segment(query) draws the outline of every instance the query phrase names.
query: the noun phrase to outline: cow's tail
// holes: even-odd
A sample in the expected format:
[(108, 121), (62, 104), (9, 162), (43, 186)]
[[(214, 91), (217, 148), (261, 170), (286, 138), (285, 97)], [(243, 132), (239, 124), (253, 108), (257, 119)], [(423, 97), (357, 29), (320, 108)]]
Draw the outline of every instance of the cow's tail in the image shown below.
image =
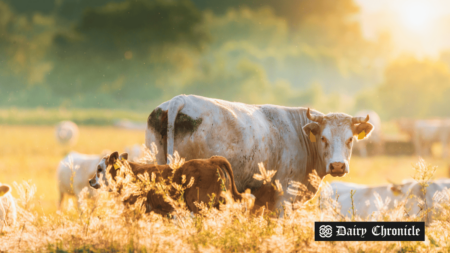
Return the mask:
[[(168, 111), (168, 115), (167, 136), (167, 155), (172, 155), (173, 157), (174, 149), (175, 127), (175, 121), (179, 111), (183, 108), (185, 104), (184, 97), (183, 95), (179, 95), (181, 96), (177, 96), (170, 100)], [(168, 159), (167, 160), (167, 164), (169, 164), (170, 163)]]
[(231, 191), (233, 198), (235, 201), (240, 200), (242, 200), (243, 197), (242, 194), (237, 191), (237, 188), (235, 184), (234, 175), (232, 170), (231, 165), (228, 161), (228, 160), (222, 157), (214, 157), (216, 158), (220, 158), (221, 162), (221, 164), (220, 168), (223, 170), (229, 175), (231, 183)]

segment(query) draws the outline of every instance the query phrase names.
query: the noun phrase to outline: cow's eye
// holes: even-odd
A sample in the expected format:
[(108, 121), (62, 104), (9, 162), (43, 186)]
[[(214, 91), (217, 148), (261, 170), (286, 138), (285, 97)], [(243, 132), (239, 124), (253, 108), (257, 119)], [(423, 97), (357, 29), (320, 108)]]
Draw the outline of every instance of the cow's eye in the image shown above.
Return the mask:
[(100, 172), (98, 173), (102, 172), (102, 169), (101, 168), (98, 168), (97, 172)]
[(325, 146), (326, 148), (328, 145), (328, 140), (324, 137), (322, 135), (321, 139)]
[(347, 142), (348, 144), (352, 143), (353, 139), (352, 137), (350, 138), (349, 138)]

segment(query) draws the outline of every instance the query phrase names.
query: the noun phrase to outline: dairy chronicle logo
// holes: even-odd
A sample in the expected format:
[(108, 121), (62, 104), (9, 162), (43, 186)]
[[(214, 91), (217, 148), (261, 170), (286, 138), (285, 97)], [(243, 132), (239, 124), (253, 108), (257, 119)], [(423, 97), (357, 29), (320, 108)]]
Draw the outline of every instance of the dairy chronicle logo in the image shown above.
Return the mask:
[(329, 225), (321, 225), (319, 229), (319, 236), (323, 238), (330, 238), (332, 235), (332, 227)]

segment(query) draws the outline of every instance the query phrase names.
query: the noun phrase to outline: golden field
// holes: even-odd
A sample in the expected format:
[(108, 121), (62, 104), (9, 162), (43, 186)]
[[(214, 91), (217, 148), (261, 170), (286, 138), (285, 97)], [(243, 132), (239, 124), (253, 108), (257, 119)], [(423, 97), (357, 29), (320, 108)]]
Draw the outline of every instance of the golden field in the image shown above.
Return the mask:
[[(126, 130), (110, 127), (81, 126), (79, 141), (73, 148), (63, 147), (57, 143), (54, 137), (54, 128), (49, 126), (0, 126), (0, 139), (2, 143), (0, 147), (0, 182), (11, 184), (15, 181), (19, 183), (23, 180), (29, 180), (37, 186), (37, 195), (40, 199), (43, 212), (51, 213), (56, 211), (58, 196), (56, 181), (56, 169), (61, 159), (70, 151), (75, 151), (88, 154), (98, 154), (107, 149), (113, 151), (123, 151), (126, 146), (144, 143), (145, 133), (142, 131)], [(411, 165), (417, 161), (417, 157), (406, 156), (394, 157), (383, 156), (366, 158), (353, 156), (351, 160), (351, 173), (344, 178), (335, 178), (328, 176), (324, 179), (329, 182), (336, 180), (372, 185), (383, 184), (387, 183), (386, 178), (396, 183), (400, 183), (402, 179), (412, 178), (413, 171)], [(427, 163), (438, 166), (436, 178), (448, 176), (450, 159), (426, 158)]]
[[(81, 252), (127, 251), (132, 252), (295, 252), (303, 251), (308, 252), (326, 251), (335, 252), (406, 252), (419, 251), (436, 252), (449, 251), (450, 208), (445, 205), (443, 211), (427, 229), (427, 238), (425, 242), (314, 242), (313, 221), (325, 220), (334, 221), (350, 220), (339, 216), (331, 209), (333, 200), (322, 195), (322, 209), (318, 208), (315, 201), (297, 207), (291, 215), (283, 219), (274, 219), (269, 216), (253, 216), (235, 204), (225, 205), (221, 211), (212, 209), (204, 211), (202, 216), (191, 217), (189, 212), (181, 207), (177, 209), (177, 220), (167, 219), (154, 214), (142, 215), (138, 209), (126, 210), (120, 207), (120, 200), (104, 191), (95, 204), (84, 199), (79, 213), (67, 200), (62, 212), (57, 212), (58, 190), (56, 184), (56, 169), (59, 162), (70, 150), (58, 145), (53, 135), (54, 128), (47, 126), (0, 126), (0, 172), (0, 182), (12, 185), (15, 180), (22, 189), (13, 186), (13, 195), (17, 200), (19, 208), (17, 224), (13, 226), (4, 228), (0, 235), (0, 251)], [(343, 178), (326, 177), (325, 181), (339, 180), (372, 185), (385, 184), (387, 179), (400, 183), (402, 179), (412, 178), (414, 171), (411, 166), (418, 161), (418, 157), (390, 157), (386, 156), (363, 158), (353, 156), (351, 162), (351, 170), (349, 175)], [(144, 143), (144, 132), (118, 129), (111, 127), (85, 127), (81, 126), (79, 142), (71, 150), (82, 153), (97, 154), (105, 149), (123, 151), (125, 146)], [(399, 214), (400, 205), (395, 212), (383, 212), (374, 218), (378, 220), (397, 221), (405, 220), (420, 221), (421, 217), (406, 218)], [(438, 167), (434, 178), (447, 177), (449, 160), (427, 158), (427, 162)], [(36, 186), (36, 192), (33, 196), (33, 187), (24, 185), (22, 180), (28, 180)], [(353, 220), (362, 220), (353, 216)]]
[(99, 154), (106, 149), (113, 151), (123, 151), (126, 146), (137, 144), (144, 144), (144, 131), (125, 130), (112, 127), (80, 127), (80, 133), (78, 143), (72, 148), (63, 147), (57, 143), (54, 134), (54, 127), (46, 126), (0, 126), (0, 138), (3, 142), (0, 146), (0, 171), (2, 172), (0, 176), (0, 182), (10, 184), (15, 181), (19, 183), (25, 180), (29, 180), (37, 186), (37, 195), (40, 199), (42, 210), (47, 213), (55, 213), (59, 196), (56, 181), (56, 169), (61, 159), (70, 151), (75, 151), (87, 154)]

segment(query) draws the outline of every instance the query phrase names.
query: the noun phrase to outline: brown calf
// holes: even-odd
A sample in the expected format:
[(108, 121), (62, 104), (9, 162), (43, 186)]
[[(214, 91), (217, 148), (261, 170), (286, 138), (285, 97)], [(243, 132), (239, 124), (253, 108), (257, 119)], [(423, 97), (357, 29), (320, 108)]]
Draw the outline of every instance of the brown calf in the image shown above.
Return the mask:
[[(184, 195), (184, 200), (189, 210), (195, 213), (199, 211), (194, 202), (209, 204), (212, 200), (212, 206), (217, 208), (220, 202), (225, 200), (220, 196), (222, 191), (230, 193), (234, 200), (242, 200), (242, 196), (237, 190), (235, 185), (233, 172), (230, 164), (225, 157), (218, 156), (214, 156), (208, 159), (194, 159), (186, 162), (173, 173), (172, 168), (168, 165), (161, 165), (145, 164), (127, 161), (130, 166), (132, 171), (136, 176), (140, 174), (148, 173), (151, 178), (153, 172), (155, 176), (155, 182), (162, 182), (162, 179), (166, 180), (173, 175), (172, 182), (181, 185), (185, 188)], [(117, 172), (114, 166), (118, 160), (127, 160), (128, 154), (124, 153), (119, 156), (118, 152), (115, 152), (110, 155), (105, 157), (100, 161), (96, 175), (90, 181), (90, 185), (95, 188), (101, 187), (98, 182), (102, 173), (106, 186), (108, 183), (105, 179), (108, 166), (112, 166), (109, 172), (114, 181), (117, 174)], [(154, 190), (150, 190), (147, 194), (147, 212), (153, 211), (160, 214), (167, 214), (173, 211), (174, 207), (162, 199), (164, 198)], [(170, 193), (172, 199), (177, 199), (179, 196), (173, 187)], [(133, 204), (137, 198), (135, 195), (124, 201), (128, 204)], [(193, 186), (186, 188), (192, 177), (194, 179)], [(182, 182), (185, 175), (185, 182)], [(216, 196), (212, 199), (213, 194)]]

